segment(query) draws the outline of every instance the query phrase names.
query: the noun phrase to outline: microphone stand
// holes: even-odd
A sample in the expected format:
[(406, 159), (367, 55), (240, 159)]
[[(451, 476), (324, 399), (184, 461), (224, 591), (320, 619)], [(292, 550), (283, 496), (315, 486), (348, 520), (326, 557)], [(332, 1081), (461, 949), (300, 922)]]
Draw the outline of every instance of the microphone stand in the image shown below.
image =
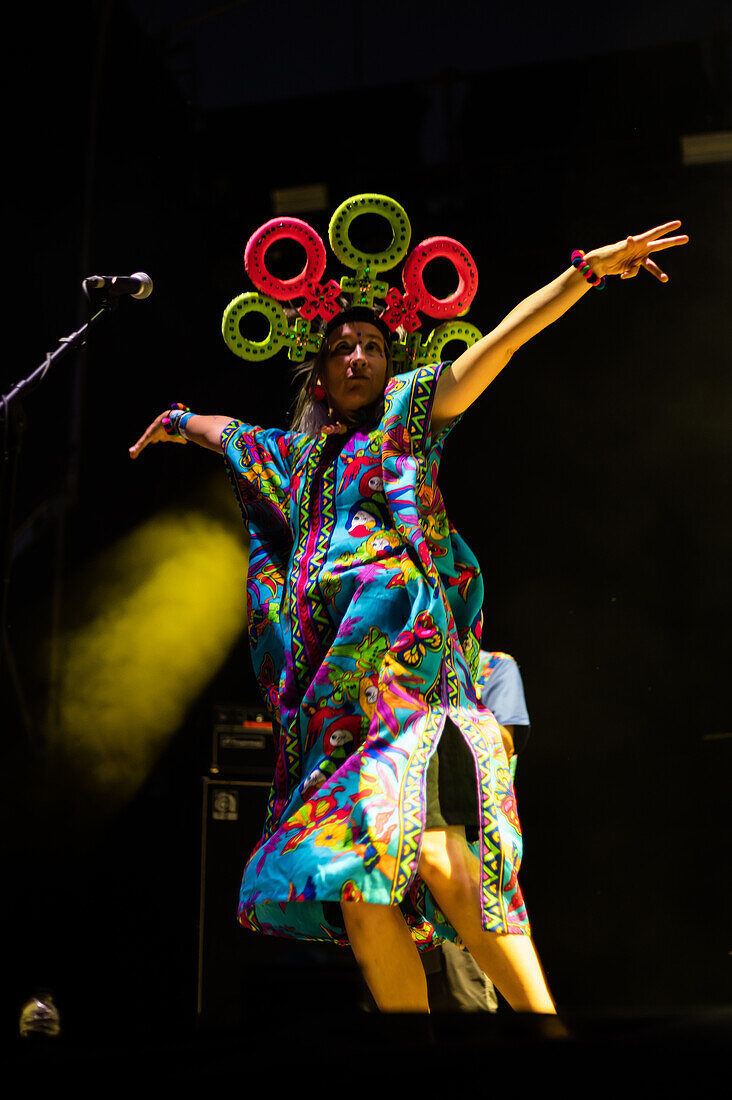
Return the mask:
[[(118, 306), (118, 297), (112, 288), (106, 287), (99, 292), (90, 317), (79, 329), (60, 339), (58, 346), (54, 351), (48, 353), (43, 361), (29, 376), (14, 384), (9, 392), (0, 397), (0, 426), (3, 437), (3, 458), (0, 482), (1, 587), (0, 592), (0, 669), (5, 668), (15, 700), (18, 715), (29, 744), (33, 743), (32, 721), (22, 688), (8, 633), (8, 608), (11, 576), (15, 546), (14, 515), (17, 475), (26, 417), (20, 399), (41, 384), (53, 366), (71, 351), (85, 346), (89, 331)], [(83, 286), (84, 291), (91, 304), (91, 296), (85, 279)]]

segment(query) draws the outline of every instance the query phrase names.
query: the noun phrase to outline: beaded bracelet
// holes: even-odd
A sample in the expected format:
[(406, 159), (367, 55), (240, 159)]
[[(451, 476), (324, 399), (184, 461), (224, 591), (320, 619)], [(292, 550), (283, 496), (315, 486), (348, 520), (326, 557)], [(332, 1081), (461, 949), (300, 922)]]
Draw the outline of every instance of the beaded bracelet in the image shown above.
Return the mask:
[(596, 275), (592, 270), (588, 262), (582, 263), (584, 256), (584, 252), (580, 250), (575, 250), (571, 256), (571, 262), (586, 281), (592, 286), (597, 289), (603, 289), (605, 285), (605, 278)]
[(163, 417), (162, 421), (162, 425), (167, 435), (174, 436), (179, 436), (183, 435), (180, 429), (180, 422), (185, 414), (190, 414), (190, 408), (180, 403), (173, 403), (170, 408), (170, 415)]

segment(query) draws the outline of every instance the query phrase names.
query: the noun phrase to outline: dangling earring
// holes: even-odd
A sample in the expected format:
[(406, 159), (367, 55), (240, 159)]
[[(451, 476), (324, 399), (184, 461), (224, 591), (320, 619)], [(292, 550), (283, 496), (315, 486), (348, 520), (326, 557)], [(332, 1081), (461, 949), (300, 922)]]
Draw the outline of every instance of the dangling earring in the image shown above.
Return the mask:
[(326, 391), (324, 387), (319, 380), (312, 388), (312, 394), (315, 400), (322, 401), (326, 396)]

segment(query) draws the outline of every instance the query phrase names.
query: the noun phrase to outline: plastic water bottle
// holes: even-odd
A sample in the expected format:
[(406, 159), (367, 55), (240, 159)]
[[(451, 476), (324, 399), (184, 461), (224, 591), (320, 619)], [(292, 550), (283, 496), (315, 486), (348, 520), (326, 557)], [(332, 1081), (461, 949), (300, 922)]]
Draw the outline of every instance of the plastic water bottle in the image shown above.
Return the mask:
[(54, 1003), (52, 995), (44, 993), (40, 996), (31, 998), (23, 1007), (20, 1014), (19, 1029), (21, 1038), (30, 1038), (38, 1036), (47, 1037), (55, 1037), (59, 1035), (61, 1029), (59, 1012)]

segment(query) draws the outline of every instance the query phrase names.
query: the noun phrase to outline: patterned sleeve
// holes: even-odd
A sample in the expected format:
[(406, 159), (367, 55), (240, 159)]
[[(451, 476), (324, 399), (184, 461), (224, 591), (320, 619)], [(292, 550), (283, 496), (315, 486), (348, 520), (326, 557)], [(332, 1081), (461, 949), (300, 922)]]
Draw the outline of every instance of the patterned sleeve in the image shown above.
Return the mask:
[(274, 429), (264, 429), (234, 420), (224, 429), (221, 442), (230, 477), (247, 523), (251, 520), (246, 511), (252, 506), (261, 508), (264, 513), (270, 512), (273, 521), (281, 521), (289, 526), (288, 503), (290, 487), (291, 463), (295, 433)]
[(418, 368), (412, 372), (395, 376), (386, 387), (386, 418), (401, 419), (408, 434), (408, 448), (415, 457), (424, 461), (432, 450), (438, 460), (442, 445), (454, 426), (460, 421), (460, 415), (449, 422), (433, 438), (431, 424), (432, 410), (437, 387), (437, 382), (443, 370), (450, 366), (449, 362)]
[(264, 429), (232, 420), (222, 433), (222, 446), (228, 473), (238, 500), (250, 539), (247, 591), (248, 626), (253, 665), (263, 695), (273, 713), (276, 709), (278, 685), (284, 660), (283, 642), (279, 625), (281, 604), (293, 543), (289, 509), (294, 457), (307, 439), (299, 434), (275, 429)]

